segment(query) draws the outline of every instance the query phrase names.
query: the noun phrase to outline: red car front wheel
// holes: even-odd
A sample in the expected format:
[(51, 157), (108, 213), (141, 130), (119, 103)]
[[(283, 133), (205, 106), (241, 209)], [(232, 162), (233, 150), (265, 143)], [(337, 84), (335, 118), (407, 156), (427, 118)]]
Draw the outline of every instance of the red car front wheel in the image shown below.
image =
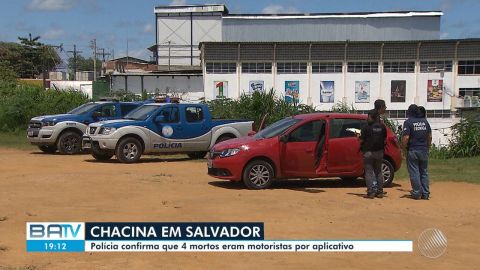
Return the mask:
[(271, 186), (274, 178), (274, 171), (270, 163), (263, 160), (253, 160), (246, 166), (243, 175), (243, 181), (246, 186), (250, 189), (265, 189)]

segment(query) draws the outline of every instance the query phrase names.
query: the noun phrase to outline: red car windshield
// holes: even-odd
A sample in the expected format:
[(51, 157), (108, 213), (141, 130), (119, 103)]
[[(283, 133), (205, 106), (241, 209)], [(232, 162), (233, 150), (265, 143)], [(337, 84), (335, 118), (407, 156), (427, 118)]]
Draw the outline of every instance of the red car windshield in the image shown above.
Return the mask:
[(302, 120), (303, 119), (286, 118), (276, 122), (262, 130), (255, 135), (255, 138), (271, 138), (279, 135), (286, 131), (289, 128)]

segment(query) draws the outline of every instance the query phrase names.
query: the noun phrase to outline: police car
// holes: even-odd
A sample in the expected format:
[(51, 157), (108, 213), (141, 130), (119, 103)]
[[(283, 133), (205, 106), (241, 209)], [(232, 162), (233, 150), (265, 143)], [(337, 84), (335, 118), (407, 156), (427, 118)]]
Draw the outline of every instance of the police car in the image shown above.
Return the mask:
[(31, 144), (38, 146), (40, 150), (46, 153), (53, 153), (57, 151), (63, 154), (75, 154), (81, 152), (81, 143), (83, 134), (88, 124), (102, 120), (117, 119), (121, 118), (131, 111), (144, 103), (138, 102), (100, 101), (102, 102), (91, 102), (82, 105), (65, 114), (39, 116), (32, 118), (29, 122), (27, 130), (27, 138)]
[(132, 111), (122, 119), (98, 122), (89, 125), (83, 138), (83, 149), (91, 149), (92, 156), (98, 160), (107, 160), (115, 156), (122, 163), (133, 163), (138, 161), (142, 154), (165, 153), (186, 153), (192, 158), (202, 158), (214, 144), (226, 140), (245, 136), (252, 131), (253, 121), (217, 119), (213, 119), (206, 104), (170, 103), (150, 103), (142, 106)]

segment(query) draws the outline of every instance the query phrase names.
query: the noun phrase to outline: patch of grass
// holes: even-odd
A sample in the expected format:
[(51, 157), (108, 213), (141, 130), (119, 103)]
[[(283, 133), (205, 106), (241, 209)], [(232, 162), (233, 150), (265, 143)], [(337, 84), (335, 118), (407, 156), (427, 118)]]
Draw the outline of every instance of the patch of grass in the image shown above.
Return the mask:
[(31, 145), (28, 141), (26, 137), (26, 131), (24, 130), (17, 130), (19, 131), (9, 132), (0, 132), (0, 147), (14, 148), (22, 150), (32, 150), (36, 149), (36, 146)]
[[(438, 159), (429, 159), (429, 167), (428, 165), (430, 182), (441, 181), (466, 182), (471, 183), (480, 184), (480, 178), (477, 176), (480, 175), (480, 156), (467, 158)], [(409, 178), (406, 162), (404, 159), (401, 169), (396, 173), (395, 178), (397, 180), (408, 180)]]

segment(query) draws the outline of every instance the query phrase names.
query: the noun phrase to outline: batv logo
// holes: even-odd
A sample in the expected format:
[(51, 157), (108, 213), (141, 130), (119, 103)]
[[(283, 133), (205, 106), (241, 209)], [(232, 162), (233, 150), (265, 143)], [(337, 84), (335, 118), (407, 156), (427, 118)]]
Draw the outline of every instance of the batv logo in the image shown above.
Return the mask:
[(84, 223), (43, 223), (27, 223), (27, 240), (36, 240), (45, 239), (54, 240), (52, 239), (61, 240), (84, 240)]

